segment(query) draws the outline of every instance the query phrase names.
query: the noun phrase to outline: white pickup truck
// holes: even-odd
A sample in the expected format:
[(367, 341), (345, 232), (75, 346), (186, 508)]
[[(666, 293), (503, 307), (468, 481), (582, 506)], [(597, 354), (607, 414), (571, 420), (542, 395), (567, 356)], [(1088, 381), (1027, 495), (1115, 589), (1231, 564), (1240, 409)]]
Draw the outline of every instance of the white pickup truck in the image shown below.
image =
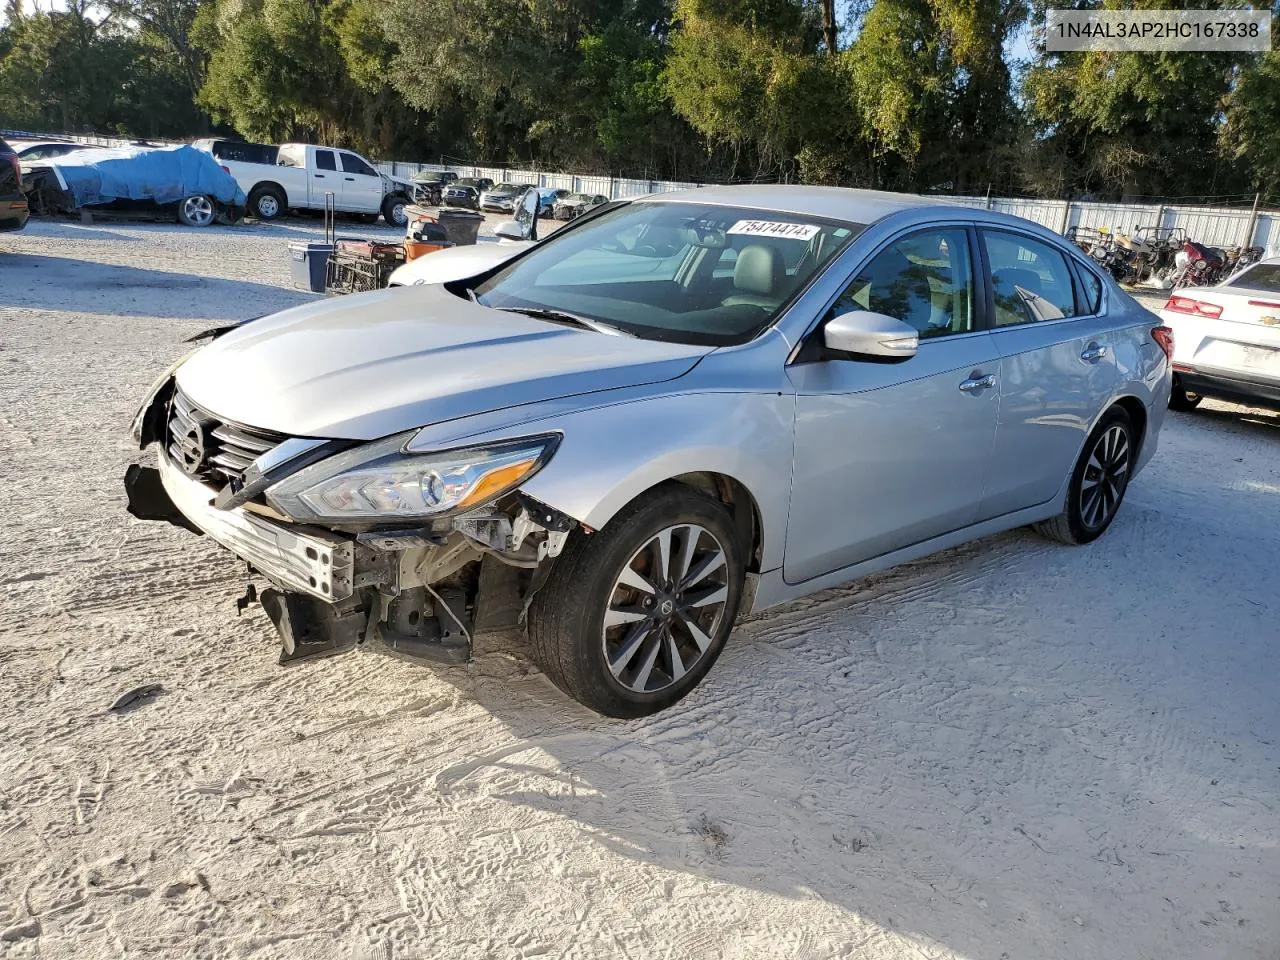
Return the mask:
[(263, 220), (272, 220), (291, 209), (324, 209), (327, 194), (332, 193), (336, 211), (367, 215), (376, 218), (380, 213), (390, 225), (404, 226), (406, 222), (405, 207), (416, 200), (428, 199), (412, 181), (380, 174), (369, 161), (354, 152), (331, 147), (294, 143), (273, 146), (215, 139), (198, 141), (193, 145), (212, 154), (226, 171), (234, 177), (247, 196), (247, 213)]

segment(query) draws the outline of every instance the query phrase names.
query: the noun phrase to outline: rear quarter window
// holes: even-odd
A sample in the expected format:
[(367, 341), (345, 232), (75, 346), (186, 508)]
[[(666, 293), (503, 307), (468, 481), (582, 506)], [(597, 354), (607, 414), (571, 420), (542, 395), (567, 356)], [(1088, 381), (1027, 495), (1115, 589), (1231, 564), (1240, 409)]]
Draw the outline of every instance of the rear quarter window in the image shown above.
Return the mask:
[(1225, 286), (1262, 290), (1274, 293), (1280, 293), (1280, 263), (1264, 263), (1254, 265), (1229, 281)]
[(1097, 314), (1101, 307), (1103, 285), (1101, 279), (1088, 268), (1077, 263), (1076, 268), (1081, 284), (1081, 294), (1082, 312), (1087, 315)]

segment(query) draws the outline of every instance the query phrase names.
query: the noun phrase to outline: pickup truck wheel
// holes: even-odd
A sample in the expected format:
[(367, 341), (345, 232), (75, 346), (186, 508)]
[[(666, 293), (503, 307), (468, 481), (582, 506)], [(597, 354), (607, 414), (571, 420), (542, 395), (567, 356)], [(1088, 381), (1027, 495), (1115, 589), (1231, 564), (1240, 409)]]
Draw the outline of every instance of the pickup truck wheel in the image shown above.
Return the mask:
[(577, 530), (572, 534), (531, 606), (529, 632), (534, 657), (555, 685), (591, 709), (610, 717), (631, 718), (652, 714), (677, 702), (700, 682), (718, 658), (737, 616), (745, 574), (744, 552), (731, 516), (723, 505), (682, 484), (670, 483), (622, 510), (603, 530), (589, 535)]
[(213, 223), (216, 215), (216, 207), (214, 201), (209, 197), (202, 195), (192, 195), (179, 202), (177, 214), (178, 219), (182, 224), (193, 227), (207, 227)]
[(251, 193), (248, 199), (248, 208), (251, 213), (260, 220), (267, 221), (276, 219), (285, 212), (285, 197), (276, 187), (257, 187)]
[(403, 227), (407, 224), (408, 218), (406, 211), (409, 201), (402, 195), (391, 195), (384, 200), (382, 207), (382, 215), (388, 224), (398, 227)]

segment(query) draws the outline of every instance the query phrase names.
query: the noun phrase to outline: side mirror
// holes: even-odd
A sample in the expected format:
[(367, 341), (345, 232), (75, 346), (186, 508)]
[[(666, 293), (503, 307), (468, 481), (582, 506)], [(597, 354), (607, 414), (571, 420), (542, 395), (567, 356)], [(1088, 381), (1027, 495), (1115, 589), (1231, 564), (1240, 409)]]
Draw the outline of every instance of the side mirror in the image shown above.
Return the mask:
[(895, 362), (908, 359), (917, 353), (919, 334), (915, 328), (895, 318), (869, 311), (856, 310), (838, 315), (827, 323), (823, 332), (825, 346), (829, 351), (859, 359), (867, 359), (883, 362)]
[(537, 223), (540, 206), (540, 198), (537, 189), (531, 188), (525, 192), (517, 203), (516, 220), (524, 234), (518, 239), (537, 240)]
[(526, 239), (524, 228), (518, 221), (507, 221), (499, 224), (494, 231), (495, 236), (501, 240), (509, 240), (522, 241)]

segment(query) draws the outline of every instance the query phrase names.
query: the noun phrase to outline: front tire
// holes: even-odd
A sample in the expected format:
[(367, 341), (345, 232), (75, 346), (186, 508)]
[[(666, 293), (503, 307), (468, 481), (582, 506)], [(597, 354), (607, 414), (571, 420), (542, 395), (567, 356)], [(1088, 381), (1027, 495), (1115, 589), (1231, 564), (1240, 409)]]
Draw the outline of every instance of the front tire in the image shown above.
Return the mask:
[(391, 195), (384, 200), (381, 210), (383, 217), (389, 226), (404, 227), (408, 221), (406, 209), (408, 202), (407, 198), (402, 195)]
[(1175, 376), (1172, 386), (1168, 407), (1176, 412), (1191, 412), (1201, 403), (1202, 396), (1186, 390), (1179, 378)]
[(1119, 509), (1136, 459), (1137, 440), (1130, 416), (1123, 410), (1115, 406), (1102, 419), (1088, 438), (1071, 478), (1064, 511), (1057, 517), (1035, 524), (1035, 529), (1044, 536), (1071, 545), (1082, 545), (1097, 539), (1106, 531)]
[(744, 550), (731, 515), (722, 504), (680, 484), (671, 482), (625, 508), (602, 530), (590, 535), (575, 530), (531, 606), (529, 631), (534, 657), (556, 686), (594, 711), (611, 717), (634, 718), (658, 712), (686, 696), (706, 675), (721, 652), (737, 616), (745, 574)]

